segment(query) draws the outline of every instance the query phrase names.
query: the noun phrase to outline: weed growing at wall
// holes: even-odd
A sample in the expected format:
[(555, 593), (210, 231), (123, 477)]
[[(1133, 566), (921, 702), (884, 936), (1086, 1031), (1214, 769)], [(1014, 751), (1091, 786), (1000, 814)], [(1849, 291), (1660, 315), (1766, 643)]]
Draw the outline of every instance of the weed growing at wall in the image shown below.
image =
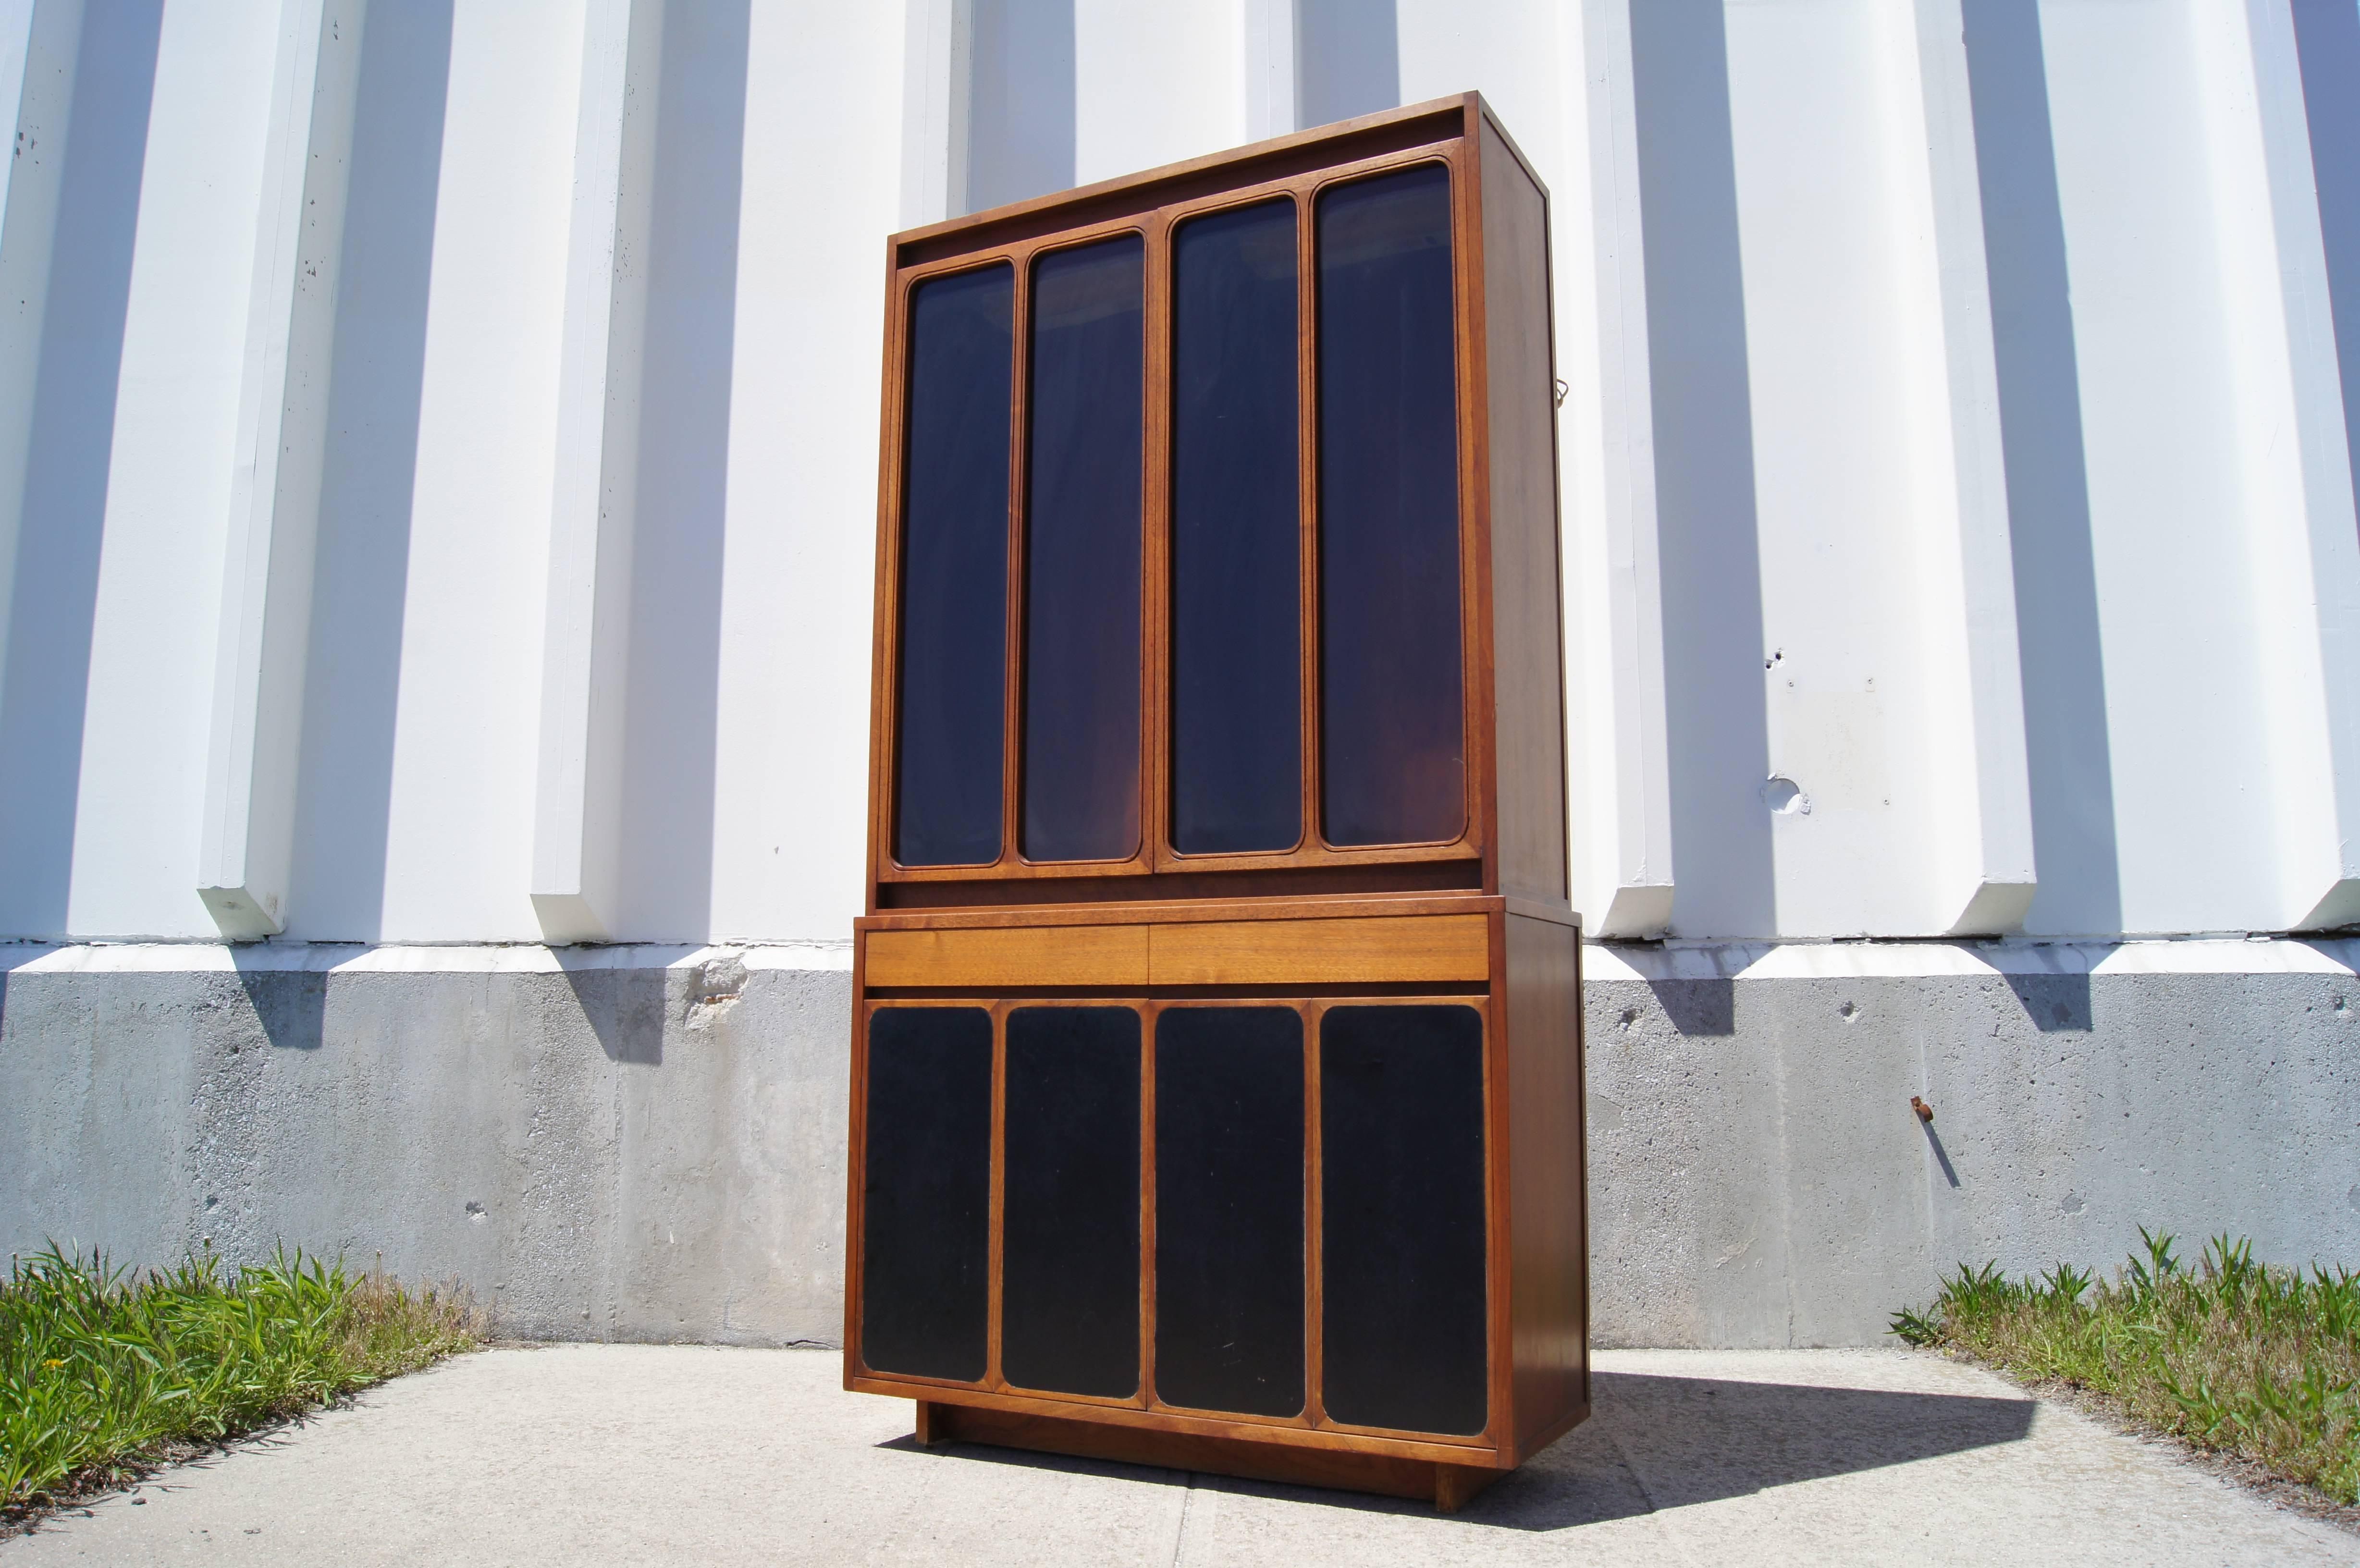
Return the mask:
[(2360, 1276), (2344, 1269), (2300, 1271), (2256, 1263), (2249, 1242), (2220, 1236), (2206, 1245), (2195, 1268), (2182, 1268), (2170, 1236), (2152, 1236), (2141, 1228), (2147, 1257), (2134, 1257), (2111, 1283), (2061, 1263), (2044, 1275), (2010, 1280), (1993, 1265), (1960, 1268), (1925, 1313), (1906, 1310), (1895, 1315), (1890, 1331), (1911, 1345), (1948, 1346), (2027, 1379), (2055, 1378), (2106, 1397), (2134, 1420), (2205, 1448), (2239, 1455), (2350, 1505), (2360, 1501)]
[(476, 1345), (483, 1328), (464, 1292), (410, 1290), (377, 1274), (351, 1275), (338, 1264), (281, 1252), (267, 1266), (229, 1270), (209, 1251), (169, 1269), (132, 1272), (108, 1268), (99, 1256), (67, 1255), (54, 1247), (14, 1261), (0, 1289), (0, 1521), (17, 1521), (48, 1504), (119, 1481), (175, 1447), (218, 1441)]

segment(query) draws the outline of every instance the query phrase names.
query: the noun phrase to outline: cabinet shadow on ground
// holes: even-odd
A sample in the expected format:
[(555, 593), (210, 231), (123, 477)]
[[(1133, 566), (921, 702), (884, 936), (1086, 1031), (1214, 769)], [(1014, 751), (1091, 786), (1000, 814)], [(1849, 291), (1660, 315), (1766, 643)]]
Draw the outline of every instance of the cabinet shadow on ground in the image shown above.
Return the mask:
[[(1545, 1531), (1594, 1524), (2019, 1441), (2030, 1432), (2033, 1399), (1758, 1383), (1602, 1371), (1592, 1376), (1593, 1414), (1589, 1421), (1448, 1519), (1470, 1526)], [(1430, 1514), (1423, 1502), (1224, 1477), (1200, 1477), (1176, 1471), (958, 1443), (930, 1452), (906, 1434), (879, 1446), (934, 1457), (1115, 1476), (1161, 1485), (1213, 1485), (1230, 1492), (1366, 1511)]]

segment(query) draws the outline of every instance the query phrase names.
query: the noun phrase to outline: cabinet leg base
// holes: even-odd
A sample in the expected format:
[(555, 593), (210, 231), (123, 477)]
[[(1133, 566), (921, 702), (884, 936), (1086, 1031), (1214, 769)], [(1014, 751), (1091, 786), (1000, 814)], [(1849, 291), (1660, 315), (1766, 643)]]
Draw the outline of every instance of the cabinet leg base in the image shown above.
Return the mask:
[(1486, 1465), (1466, 1465), (1136, 1428), (1098, 1422), (918, 1400), (915, 1440), (927, 1447), (957, 1441), (1292, 1484), (1358, 1491), (1430, 1501), (1438, 1512), (1453, 1513), (1507, 1472)]
[(1480, 1493), (1508, 1472), (1487, 1466), (1467, 1466), (1437, 1463), (1431, 1465), (1434, 1475), (1434, 1505), (1438, 1513), (1455, 1513)]

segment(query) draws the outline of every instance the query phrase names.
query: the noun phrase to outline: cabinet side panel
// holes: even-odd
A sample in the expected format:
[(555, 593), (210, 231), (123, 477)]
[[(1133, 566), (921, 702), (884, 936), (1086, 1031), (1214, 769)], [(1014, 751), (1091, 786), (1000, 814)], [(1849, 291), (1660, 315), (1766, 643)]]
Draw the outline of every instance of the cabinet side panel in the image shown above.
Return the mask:
[(1588, 1310), (1581, 1018), (1578, 928), (1512, 914), (1506, 918), (1506, 1035), (1510, 1153), (1511, 1285), (1515, 1441), (1521, 1455), (1529, 1441), (1562, 1425), (1585, 1405)]
[(1546, 198), (1486, 118), (1481, 131), (1485, 397), (1488, 420), (1501, 891), (1558, 901), (1568, 898), (1567, 811), (1554, 368)]

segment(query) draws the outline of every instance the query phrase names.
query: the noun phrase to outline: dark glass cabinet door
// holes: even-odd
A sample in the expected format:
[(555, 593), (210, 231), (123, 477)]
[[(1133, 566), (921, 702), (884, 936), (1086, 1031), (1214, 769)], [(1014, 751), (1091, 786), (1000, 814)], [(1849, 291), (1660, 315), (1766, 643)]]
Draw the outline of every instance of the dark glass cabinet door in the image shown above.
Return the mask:
[(1007, 1021), (1001, 1303), (1001, 1373), (1011, 1386), (1117, 1399), (1138, 1391), (1141, 1214), (1141, 1031), (1138, 1013), (1122, 1007), (1028, 1007), (1012, 1010)]
[[(921, 281), (910, 295), (890, 844), (894, 861), (909, 868), (1127, 861), (1142, 853), (1143, 699), (1152, 677), (1169, 697), (1159, 756), (1168, 808), (1164, 845), (1184, 856), (1454, 844), (1468, 829), (1452, 185), (1446, 166), (1420, 164), (1328, 187), (1307, 209), (1283, 198), (1185, 218), (1169, 230), (1169, 365), (1148, 380), (1148, 240), (1138, 233), (1039, 252), (1022, 271), (1005, 262)], [(1162, 670), (1145, 670), (1144, 535), (1156, 501), (1167, 513)], [(1299, 225), (1308, 215), (1316, 305), (1306, 361)], [(1145, 491), (1149, 429), (1165, 430), (1161, 498)], [(1010, 659), (1018, 658), (1014, 735), (1008, 731)], [(1020, 282), (1026, 290), (1021, 376), (1015, 337)], [(1304, 421), (1306, 363), (1316, 387), (1316, 421)], [(1009, 625), (1011, 565), (1022, 621)], [(1307, 557), (1306, 488), (1317, 498)], [(1021, 559), (1010, 561), (1012, 496)]]
[(1001, 844), (1009, 482), (1014, 270), (1002, 265), (922, 282), (912, 292), (909, 328), (907, 429), (902, 506), (896, 799), (892, 833), (895, 858), (904, 866), (985, 865), (999, 858)]
[(1479, 1433), (1488, 1423), (1482, 1029), (1478, 1011), (1464, 1006), (1333, 1007), (1321, 1016), (1322, 1396), (1328, 1416), (1347, 1424), (1448, 1434)]
[(1426, 165), (1331, 189), (1317, 206), (1322, 829), (1328, 843), (1340, 846), (1453, 841), (1465, 827), (1455, 363), (1450, 184), (1443, 166)]
[(1034, 861), (1124, 860), (1137, 852), (1140, 836), (1141, 568), (1143, 387), (1143, 241), (1131, 235), (1047, 255), (1035, 267), (1031, 312), (1022, 846)]
[(1305, 1154), (1303, 1025), (1299, 1013), (1286, 1007), (1190, 1007), (1164, 1010), (1156, 1021), (1156, 1395), (1164, 1405), (1282, 1417), (1298, 1414), (1305, 1403)]
[(887, 1007), (873, 1012), (869, 1024), (862, 1238), (862, 1359), (872, 1370), (978, 1382), (986, 1373), (992, 1083), (992, 1028), (989, 1012), (976, 1007)]
[(1287, 851), (1302, 838), (1299, 598), (1300, 567), (1296, 225), (1294, 203), (1279, 201), (1181, 223), (1174, 240), (1171, 518), (1171, 844), (1182, 855)]

